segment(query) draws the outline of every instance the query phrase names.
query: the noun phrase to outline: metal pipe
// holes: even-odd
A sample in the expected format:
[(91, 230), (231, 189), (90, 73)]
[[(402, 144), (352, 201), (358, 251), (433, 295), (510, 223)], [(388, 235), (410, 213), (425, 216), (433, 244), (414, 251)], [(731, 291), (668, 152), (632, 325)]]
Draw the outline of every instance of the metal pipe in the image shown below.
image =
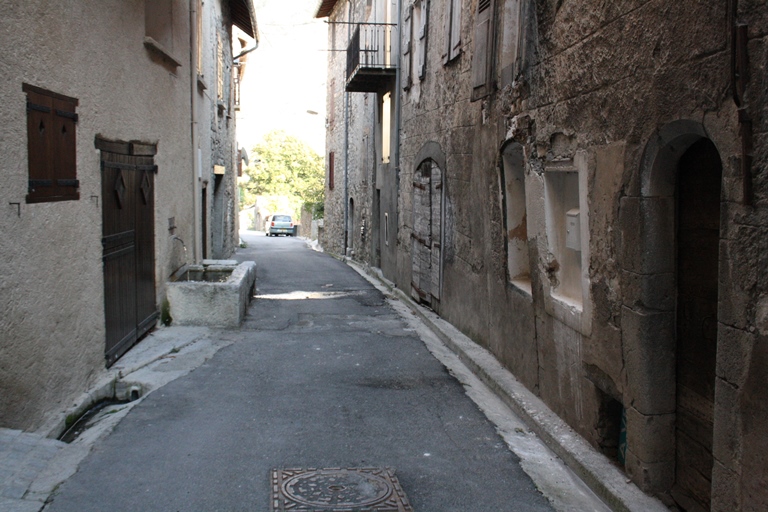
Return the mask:
[(198, 147), (198, 116), (197, 79), (198, 47), (198, 16), (202, 14), (198, 12), (198, 0), (190, 0), (190, 73), (191, 115), (191, 138), (193, 167), (192, 171), (193, 209), (193, 259), (195, 263), (199, 263), (199, 248), (201, 235), (200, 216), (200, 199), (198, 170), (200, 166)]
[(233, 57), (233, 62), (237, 62), (237, 60), (241, 57), (246, 55), (251, 52), (256, 50), (259, 46), (259, 44), (258, 40), (255, 40), (254, 46), (251, 48), (243, 51), (239, 54), (237, 56)]
[[(396, 52), (397, 56), (397, 61), (395, 83), (395, 117), (394, 121), (395, 137), (394, 157), (395, 173), (395, 214), (396, 228), (395, 233), (398, 234), (399, 220), (399, 209), (398, 205), (400, 196), (400, 134), (401, 112), (401, 63), (401, 54), (400, 47), (402, 40), (401, 26), (402, 12), (402, 0), (397, 0), (397, 44)], [(422, 15), (426, 16), (426, 12)]]
[[(345, 101), (344, 110), (345, 124), (344, 147), (345, 160), (344, 167), (344, 223), (343, 246), (343, 253), (346, 257), (348, 244), (349, 205), (348, 192), (349, 147), (349, 93), (345, 88)], [(348, 0), (348, 20), (352, 20), (352, 1)], [(348, 47), (351, 39), (351, 22), (348, 26), (348, 34), (347, 45)]]

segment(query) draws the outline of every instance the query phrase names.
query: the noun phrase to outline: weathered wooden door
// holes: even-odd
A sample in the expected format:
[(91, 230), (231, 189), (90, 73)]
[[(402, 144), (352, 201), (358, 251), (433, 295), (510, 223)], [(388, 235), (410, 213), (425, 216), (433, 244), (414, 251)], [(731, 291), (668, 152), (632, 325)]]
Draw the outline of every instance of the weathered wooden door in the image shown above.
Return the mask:
[(151, 145), (112, 142), (97, 140), (97, 147), (101, 151), (103, 233), (102, 240), (105, 296), (106, 346), (105, 351), (107, 366), (111, 365), (155, 325), (158, 315), (155, 299), (154, 260), (154, 177), (156, 170), (153, 159), (155, 147)]
[(433, 306), (435, 300), (440, 298), (441, 245), (442, 233), (442, 174), (440, 169), (432, 160), (427, 160), (419, 166), (413, 180), (413, 220), (412, 243), (412, 279), (411, 294), (414, 299), (429, 306)]

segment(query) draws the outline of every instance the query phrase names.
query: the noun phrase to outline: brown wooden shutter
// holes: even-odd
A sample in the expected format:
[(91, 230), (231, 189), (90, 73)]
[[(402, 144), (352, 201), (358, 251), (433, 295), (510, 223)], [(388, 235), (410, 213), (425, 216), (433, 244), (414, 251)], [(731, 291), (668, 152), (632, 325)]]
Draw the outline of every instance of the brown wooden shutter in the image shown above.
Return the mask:
[(53, 98), (34, 92), (27, 92), (27, 99), (28, 169), (28, 189), (27, 202), (39, 202), (49, 200), (54, 196), (54, 173), (52, 165), (53, 155), (49, 134), (55, 130), (52, 113), (53, 109)]
[(77, 198), (79, 184), (76, 174), (76, 127), (77, 115), (75, 111), (75, 106), (72, 102), (54, 99), (54, 110), (55, 116), (54, 120), (53, 149), (55, 156), (52, 162), (56, 179), (55, 192), (57, 196)]
[(493, 26), (493, 16), (494, 8), (492, 0), (479, 0), (475, 25), (472, 62), (472, 84), (473, 88), (472, 97), (473, 101), (487, 96), (491, 92), (492, 74)]
[(23, 90), (27, 95), (28, 178), (28, 193), (25, 200), (30, 203), (79, 199), (78, 182), (76, 172), (76, 125), (78, 118), (76, 112), (77, 100), (23, 83)]
[(335, 153), (330, 151), (329, 156), (329, 167), (328, 184), (329, 190), (334, 190), (334, 177), (335, 157)]

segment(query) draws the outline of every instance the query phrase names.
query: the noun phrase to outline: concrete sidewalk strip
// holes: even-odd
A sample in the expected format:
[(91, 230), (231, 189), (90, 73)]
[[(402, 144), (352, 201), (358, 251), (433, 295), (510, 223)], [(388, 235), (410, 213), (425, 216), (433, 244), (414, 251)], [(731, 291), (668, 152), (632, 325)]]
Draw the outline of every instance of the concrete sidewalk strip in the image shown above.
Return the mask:
[(348, 264), (375, 286), (383, 288), (407, 306), (456, 356), (516, 414), (601, 499), (615, 512), (668, 512), (668, 508), (659, 500), (644, 493), (623, 473), (604, 456), (597, 451), (548, 407), (543, 401), (526, 388), (488, 351), (474, 342), (449, 323), (433, 312), (415, 303), (401, 290), (396, 287), (379, 273), (364, 268), (345, 258)]
[(64, 443), (35, 434), (9, 429), (0, 429), (0, 510), (12, 512), (38, 511), (44, 504), (45, 499), (29, 495), (28, 490), (38, 476), (48, 467), (50, 463), (67, 445)]

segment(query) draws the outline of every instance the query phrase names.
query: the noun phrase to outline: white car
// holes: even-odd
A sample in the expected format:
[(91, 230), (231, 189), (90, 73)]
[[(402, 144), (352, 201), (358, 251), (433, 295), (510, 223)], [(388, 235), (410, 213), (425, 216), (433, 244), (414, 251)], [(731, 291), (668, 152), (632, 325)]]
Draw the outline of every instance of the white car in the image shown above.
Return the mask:
[(290, 215), (280, 214), (275, 214), (267, 217), (265, 224), (265, 231), (267, 236), (276, 236), (282, 234), (288, 236), (296, 236), (296, 227), (294, 224)]

